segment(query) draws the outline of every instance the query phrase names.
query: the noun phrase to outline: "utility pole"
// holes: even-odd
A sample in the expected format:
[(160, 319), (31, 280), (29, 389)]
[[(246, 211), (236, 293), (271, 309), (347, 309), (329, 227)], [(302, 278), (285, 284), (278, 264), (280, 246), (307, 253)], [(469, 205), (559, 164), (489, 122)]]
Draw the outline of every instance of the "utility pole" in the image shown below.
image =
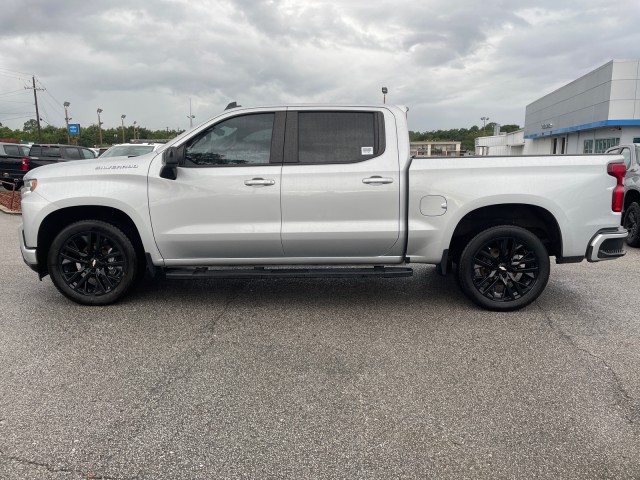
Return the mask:
[(34, 93), (35, 107), (36, 113), (36, 117), (38, 133), (38, 140), (41, 144), (42, 140), (41, 131), (41, 127), (39, 113), (37, 97), (37, 90), (41, 90), (39, 91), (45, 90), (41, 88), (37, 88), (35, 82), (35, 78), (36, 77), (32, 76), (32, 87), (28, 87), (26, 86), (23, 88), (28, 89), (32, 89)]
[(70, 102), (66, 101), (63, 104), (63, 105), (65, 112), (65, 117), (67, 132), (67, 144), (70, 144), (69, 125), (69, 122), (70, 118), (69, 118), (67, 109), (70, 105)]

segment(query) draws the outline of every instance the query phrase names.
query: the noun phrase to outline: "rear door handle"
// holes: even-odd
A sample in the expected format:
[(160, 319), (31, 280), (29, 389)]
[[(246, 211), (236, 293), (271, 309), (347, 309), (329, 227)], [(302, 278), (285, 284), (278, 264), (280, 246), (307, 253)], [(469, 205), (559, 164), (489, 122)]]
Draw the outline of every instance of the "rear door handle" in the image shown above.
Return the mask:
[(252, 178), (254, 179), (244, 181), (244, 184), (248, 186), (271, 186), (275, 184), (275, 180), (270, 179), (256, 178)]
[(362, 180), (363, 183), (368, 184), (378, 185), (381, 184), (388, 184), (393, 183), (393, 178), (384, 177), (378, 176), (371, 176), (373, 177), (369, 177)]

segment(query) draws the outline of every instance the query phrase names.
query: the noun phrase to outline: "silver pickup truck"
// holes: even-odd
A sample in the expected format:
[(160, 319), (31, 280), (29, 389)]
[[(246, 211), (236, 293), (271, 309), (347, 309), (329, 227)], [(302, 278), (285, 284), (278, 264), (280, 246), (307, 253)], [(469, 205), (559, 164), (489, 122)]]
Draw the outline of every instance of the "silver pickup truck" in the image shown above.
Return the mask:
[(105, 305), (122, 298), (146, 271), (174, 278), (355, 277), (396, 277), (412, 275), (411, 264), (435, 264), (440, 274), (454, 273), (463, 292), (479, 306), (494, 310), (516, 310), (535, 300), (547, 286), (551, 255), (560, 263), (609, 260), (623, 256), (626, 231), (620, 226), (625, 168), (621, 155), (432, 158), (411, 159), (406, 108), (395, 106), (297, 105), (253, 108), (235, 107), (173, 140), (157, 151), (133, 158), (114, 158), (41, 167), (26, 175), (22, 202), (23, 222), (19, 234), (23, 258), (41, 277), (49, 274), (60, 292), (80, 304)]

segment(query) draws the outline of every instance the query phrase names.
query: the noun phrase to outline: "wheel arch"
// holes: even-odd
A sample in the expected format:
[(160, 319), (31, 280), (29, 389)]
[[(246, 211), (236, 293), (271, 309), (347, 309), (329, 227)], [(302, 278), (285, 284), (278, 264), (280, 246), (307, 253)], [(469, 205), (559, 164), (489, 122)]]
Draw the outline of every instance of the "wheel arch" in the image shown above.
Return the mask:
[(540, 238), (550, 256), (562, 257), (562, 235), (560, 227), (554, 215), (544, 208), (530, 204), (508, 203), (480, 207), (466, 214), (458, 223), (453, 233), (449, 247), (449, 257), (455, 261), (460, 255), (465, 246), (475, 235), (488, 228), (500, 225), (513, 225), (527, 229)]
[(104, 206), (80, 206), (68, 207), (54, 211), (43, 219), (38, 230), (37, 243), (37, 250), (38, 272), (41, 278), (47, 274), (47, 256), (54, 238), (62, 229), (71, 224), (83, 220), (99, 220), (112, 224), (124, 232), (131, 241), (136, 251), (140, 267), (144, 267), (145, 261), (145, 249), (136, 224), (127, 213), (115, 208)]

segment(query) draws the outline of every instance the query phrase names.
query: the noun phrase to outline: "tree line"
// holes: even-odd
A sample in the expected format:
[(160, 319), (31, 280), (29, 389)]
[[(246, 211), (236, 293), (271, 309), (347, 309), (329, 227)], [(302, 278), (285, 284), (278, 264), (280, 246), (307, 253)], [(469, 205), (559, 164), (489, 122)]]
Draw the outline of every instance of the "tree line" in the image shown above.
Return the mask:
[[(101, 134), (102, 138), (102, 144), (100, 144), (100, 133), (96, 123), (80, 129), (80, 135), (67, 135), (67, 128), (48, 125), (41, 128), (40, 140), (38, 136), (37, 122), (34, 118), (24, 123), (22, 130), (13, 130), (0, 124), (0, 138), (17, 140), (23, 142), (53, 144), (67, 144), (69, 138), (71, 144), (75, 144), (85, 147), (109, 146), (117, 143), (127, 143), (134, 139), (134, 126), (124, 126), (124, 142), (122, 128), (102, 128)], [(168, 128), (163, 130), (152, 130), (139, 126), (135, 131), (135, 137), (139, 139), (170, 139), (183, 132), (180, 130), (173, 130)]]

